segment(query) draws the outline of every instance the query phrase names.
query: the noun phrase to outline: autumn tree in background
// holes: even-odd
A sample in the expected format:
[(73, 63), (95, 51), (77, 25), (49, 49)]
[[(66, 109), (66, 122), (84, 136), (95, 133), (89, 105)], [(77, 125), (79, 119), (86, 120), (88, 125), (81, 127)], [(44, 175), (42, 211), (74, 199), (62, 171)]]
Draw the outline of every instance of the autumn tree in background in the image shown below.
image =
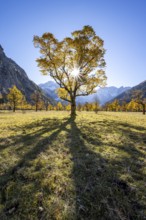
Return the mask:
[(90, 103), (86, 102), (84, 105), (84, 110), (89, 111), (90, 109)]
[(118, 111), (120, 107), (119, 104), (119, 102), (116, 98), (111, 104), (112, 110), (114, 111)]
[(125, 111), (126, 113), (127, 109), (127, 103), (124, 99), (121, 103), (120, 107), (121, 111)]
[(44, 103), (43, 99), (41, 99), (38, 104), (38, 110), (42, 110), (45, 109)]
[(133, 94), (132, 97), (133, 95), (133, 100), (137, 103), (141, 105), (142, 107), (143, 114), (145, 115), (146, 107), (146, 98), (144, 97), (144, 93), (140, 90), (136, 90), (132, 92), (134, 93)]
[(105, 62), (104, 58), (105, 50), (103, 47), (103, 41), (95, 32), (91, 26), (84, 26), (82, 30), (78, 30), (73, 32), (70, 37), (65, 37), (62, 41), (58, 41), (53, 35), (52, 33), (44, 33), (41, 37), (37, 36), (34, 36), (34, 46), (40, 49), (41, 57), (37, 59), (38, 66), (40, 67), (41, 71), (44, 75), (49, 74), (56, 82), (60, 87), (58, 91), (60, 98), (70, 103), (71, 105), (71, 116), (74, 116), (76, 113), (76, 96), (84, 96), (95, 92), (95, 88), (98, 86), (104, 86), (106, 81), (105, 71), (104, 73)]
[(4, 103), (3, 96), (0, 92), (0, 104), (3, 104)]
[(48, 106), (48, 110), (53, 110), (54, 107), (50, 104)]
[(24, 97), (24, 96), (19, 89), (15, 86), (13, 86), (10, 90), (9, 88), (10, 91), (8, 95), (7, 96), (8, 101), (9, 101), (11, 106), (13, 110), (14, 113), (15, 111), (17, 106), (21, 104), (22, 100), (23, 102), (25, 98)]
[(81, 111), (82, 109), (82, 104), (80, 103), (78, 103), (77, 108), (78, 111)]
[(134, 111), (132, 112), (139, 111), (140, 110), (139, 105), (139, 104), (132, 99), (128, 104), (127, 102), (127, 110), (130, 111)]
[(97, 115), (98, 110), (100, 109), (99, 100), (97, 96), (95, 96), (94, 99), (94, 110)]
[(102, 108), (103, 110), (108, 111), (119, 111), (121, 107), (118, 100), (116, 98), (114, 101), (110, 103), (106, 103)]
[(103, 107), (102, 106), (102, 110), (107, 111), (109, 111), (109, 106), (110, 104), (109, 103), (105, 103)]
[(0, 109), (3, 109), (4, 107), (4, 101), (3, 96), (0, 92)]
[(71, 109), (71, 105), (69, 104), (65, 106), (65, 110), (67, 111), (70, 111)]
[(36, 90), (31, 96), (31, 98), (33, 102), (35, 105), (35, 111), (37, 112), (40, 106), (41, 104), (42, 106), (42, 97), (39, 91)]
[(61, 102), (58, 102), (56, 106), (56, 110), (63, 110), (64, 108)]
[(48, 111), (49, 103), (50, 102), (46, 99), (44, 99), (43, 102), (44, 107), (46, 111)]

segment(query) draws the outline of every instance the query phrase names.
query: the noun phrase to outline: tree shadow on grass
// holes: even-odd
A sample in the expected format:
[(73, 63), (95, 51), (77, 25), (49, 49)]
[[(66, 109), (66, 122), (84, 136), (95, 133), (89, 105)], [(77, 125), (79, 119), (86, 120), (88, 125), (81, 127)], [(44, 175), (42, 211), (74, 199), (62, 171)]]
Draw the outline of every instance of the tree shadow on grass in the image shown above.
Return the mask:
[[(16, 145), (22, 142), (25, 144), (25, 141), (29, 146), (29, 140), (32, 145), (32, 141), (34, 143), (35, 140), (39, 139), (39, 137), (43, 134), (47, 133), (50, 131), (52, 132), (51, 135), (45, 136), (47, 137), (43, 137), (37, 142), (37, 140), (35, 145), (28, 150), (23, 156), (18, 162), (15, 166), (11, 167), (8, 169), (6, 174), (4, 174), (5, 178), (7, 176), (6, 180), (5, 179), (3, 184), (2, 179), (3, 179), (2, 177), (0, 182), (2, 185), (6, 183), (4, 182), (8, 180), (7, 179), (11, 178), (11, 174), (13, 175), (17, 169), (18, 169), (24, 165), (24, 164), (27, 165), (30, 161), (35, 159), (40, 153), (45, 151), (49, 146), (53, 140), (55, 140), (60, 132), (65, 128), (68, 123), (68, 121), (64, 121), (66, 122), (61, 124), (59, 120), (53, 119), (51, 121), (50, 128), (47, 127), (48, 122), (43, 121), (45, 120), (40, 121), (40, 124), (41, 128), (36, 131), (36, 132), (15, 137), (15, 139), (13, 143), (10, 143)], [(25, 129), (35, 127), (37, 123), (33, 123), (26, 126), (25, 125)], [(19, 148), (15, 150), (21, 150), (22, 147), (17, 147)], [(7, 145), (7, 147), (10, 147), (10, 145)], [(38, 124), (37, 124), (38, 127), (40, 125)], [(56, 130), (53, 132), (51, 131)], [(43, 124), (43, 128), (42, 126)]]
[[(25, 150), (25, 152), (20, 155), (20, 159), (11, 166), (8, 167), (3, 175), (0, 176), (0, 187), (1, 195), (0, 197), (1, 205), (4, 205), (4, 209), (1, 210), (0, 219), (43, 219), (48, 219), (48, 215), (40, 210), (33, 210), (33, 206), (31, 210), (31, 202), (33, 205), (35, 197), (38, 193), (37, 201), (38, 205), (34, 204), (37, 208), (42, 205), (43, 196), (41, 182), (45, 174), (47, 175), (50, 171), (52, 165), (48, 166), (48, 163), (44, 164), (45, 167), (43, 167), (43, 162), (38, 160), (37, 164), (33, 164), (35, 160), (39, 158), (39, 156), (51, 147), (53, 143), (58, 137), (59, 133), (64, 130), (68, 123), (67, 119), (63, 122), (60, 120), (53, 119), (46, 122), (43, 120), (38, 123), (31, 123), (24, 127), (25, 130), (38, 126), (39, 127), (36, 131), (29, 134), (24, 134), (14, 138), (16, 139), (13, 144), (18, 145), (18, 148), (14, 149), (16, 154), (16, 151), (21, 151)], [(26, 190), (26, 196), (29, 192), (28, 198), (29, 198), (28, 204), (25, 204), (23, 209), (23, 202), (27, 202), (22, 200), (21, 201), (21, 197), (26, 200), (25, 195), (25, 190)], [(49, 183), (45, 190), (47, 187), (46, 193), (52, 194), (51, 193), (52, 190), (49, 189)], [(30, 185), (30, 189), (25, 189), (27, 185)], [(35, 174), (31, 176), (31, 170), (34, 174), (36, 171), (36, 178)], [(28, 210), (24, 210), (24, 209), (29, 206)], [(19, 146), (23, 142), (23, 146)], [(45, 134), (47, 136), (41, 136)], [(45, 168), (43, 172), (42, 168)], [(26, 151), (25, 147), (28, 148)], [(33, 216), (32, 212), (34, 214), (34, 218)], [(8, 190), (12, 187), (12, 189)]]
[[(67, 118), (62, 121), (58, 119), (43, 120), (26, 125), (23, 129), (26, 130), (36, 128), (38, 129), (26, 134), (22, 134), (15, 138), (16, 152), (22, 151), (26, 147), (26, 152), (20, 154), (20, 158), (14, 165), (10, 166), (0, 178), (1, 202), (4, 207), (1, 211), (0, 219), (40, 219), (44, 220), (53, 219), (66, 219), (117, 220), (121, 219), (134, 220), (140, 220), (144, 219), (142, 195), (139, 189), (132, 188), (128, 181), (121, 178), (120, 173), (126, 174), (125, 167), (131, 167), (134, 161), (131, 162), (131, 158), (139, 160), (144, 157), (143, 153), (138, 150), (133, 141), (126, 147), (127, 142), (117, 145), (111, 142), (110, 146), (97, 134), (95, 129), (88, 124), (82, 124), (82, 129), (79, 128), (78, 124), (74, 118)], [(107, 147), (111, 147), (129, 154), (129, 161), (125, 156), (118, 158), (108, 158), (101, 153)], [(106, 125), (109, 133), (112, 125), (114, 130), (122, 131), (124, 136), (128, 134), (124, 125), (115, 124), (114, 126), (112, 121), (96, 122), (96, 124), (101, 127)], [(144, 179), (144, 175), (137, 165), (129, 175), (134, 181), (138, 179), (132, 175), (138, 173)], [(128, 140), (131, 140), (137, 134), (132, 130)], [(71, 190), (69, 184), (73, 182), (74, 188)], [(68, 203), (68, 209), (65, 213), (65, 203)], [(66, 132), (66, 136), (62, 136), (60, 132)], [(56, 140), (59, 140), (60, 146), (56, 145)], [(61, 145), (63, 138), (66, 138), (64, 143)], [(57, 157), (59, 161), (58, 165), (55, 160)], [(127, 129), (133, 129), (129, 124)], [(56, 166), (60, 167), (56, 171)], [(62, 162), (60, 166), (60, 157)], [(68, 174), (65, 173), (68, 168)], [(94, 134), (91, 137), (90, 133)], [(23, 142), (22, 147), (20, 144)], [(52, 153), (53, 159), (51, 157)]]
[[(143, 202), (139, 199), (139, 194), (138, 190), (131, 187), (128, 182), (120, 178), (120, 172), (126, 173), (123, 166), (126, 161), (127, 166), (134, 162), (127, 159), (121, 157), (120, 160), (116, 159), (109, 159), (105, 158), (99, 153), (94, 152), (89, 146), (89, 143), (96, 146), (96, 148), (103, 147), (104, 149), (105, 145), (101, 140), (97, 139), (96, 141), (87, 135), (84, 134), (78, 127), (75, 120), (70, 120), (71, 127), (71, 131), (69, 135), (69, 144), (73, 162), (74, 162), (73, 172), (72, 173), (76, 189), (76, 219), (96, 219), (103, 220), (107, 219), (111, 220), (128, 219), (128, 220), (143, 219), (144, 215), (143, 210), (144, 210), (144, 206)], [(132, 150), (130, 151), (125, 147), (125, 149), (123, 145), (122, 151), (130, 153), (130, 157), (133, 157), (133, 150), (136, 152), (136, 157), (134, 157), (138, 161), (142, 156), (144, 159), (144, 155), (133, 146), (131, 146)], [(139, 172), (139, 176), (143, 179), (145, 178), (144, 173), (141, 172), (137, 166), (133, 172)], [(113, 123), (107, 123), (110, 128)], [(118, 150), (121, 146), (115, 146)], [(89, 129), (88, 125), (84, 126)], [(132, 136), (135, 136), (134, 132)], [(117, 126), (115, 125), (115, 126), (117, 130)], [(93, 128), (93, 132), (95, 132)]]

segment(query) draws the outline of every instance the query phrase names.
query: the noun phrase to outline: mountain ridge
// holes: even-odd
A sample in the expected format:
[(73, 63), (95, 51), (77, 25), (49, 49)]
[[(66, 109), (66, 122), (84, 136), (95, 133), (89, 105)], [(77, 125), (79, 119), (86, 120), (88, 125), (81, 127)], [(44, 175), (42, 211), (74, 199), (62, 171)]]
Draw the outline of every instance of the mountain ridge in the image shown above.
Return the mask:
[[(105, 87), (97, 89), (97, 92), (86, 96), (77, 97), (76, 101), (78, 102), (76, 103), (84, 104), (86, 102), (94, 102), (96, 98), (97, 99), (98, 99), (100, 103), (100, 105), (104, 105), (104, 104), (118, 95), (122, 93), (122, 92), (127, 90), (131, 88), (129, 87), (124, 87), (122, 86), (118, 88), (114, 86), (109, 86), (111, 87)], [(47, 94), (51, 96), (57, 101), (61, 101), (57, 95), (56, 91), (55, 90), (60, 87), (53, 81), (47, 81), (49, 82), (39, 84), (40, 88), (44, 90), (45, 94), (47, 95)]]
[(112, 102), (116, 99), (117, 100), (121, 103), (124, 101), (128, 103), (129, 102), (132, 100), (133, 93), (135, 90), (139, 90), (142, 91), (143, 95), (143, 97), (145, 97), (146, 99), (146, 80), (144, 80), (144, 81), (135, 86), (128, 90), (115, 97), (114, 99), (110, 100), (110, 102)]
[(11, 88), (15, 85), (23, 94), (26, 98), (26, 99), (29, 103), (33, 102), (31, 100), (31, 96), (36, 90), (42, 95), (44, 99), (48, 99), (52, 104), (53, 100), (52, 101), (51, 97), (45, 95), (43, 91), (44, 90), (41, 90), (39, 86), (37, 86), (34, 82), (30, 80), (25, 71), (13, 60), (5, 55), (4, 50), (0, 44), (0, 94), (1, 92), (2, 96), (6, 96), (8, 93), (10, 88)]

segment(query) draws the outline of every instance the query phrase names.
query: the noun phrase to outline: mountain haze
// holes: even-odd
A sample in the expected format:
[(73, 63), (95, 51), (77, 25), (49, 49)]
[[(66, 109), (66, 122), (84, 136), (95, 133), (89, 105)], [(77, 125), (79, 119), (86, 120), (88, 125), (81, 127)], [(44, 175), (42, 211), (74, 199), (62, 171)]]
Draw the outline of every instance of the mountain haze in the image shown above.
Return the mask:
[[(109, 87), (106, 87), (97, 89), (97, 92), (93, 94), (86, 96), (77, 97), (76, 101), (79, 103), (83, 104), (87, 102), (94, 102), (96, 98), (98, 99), (101, 105), (102, 105), (109, 101), (123, 92), (131, 88), (129, 87), (122, 87), (118, 88), (113, 86)], [(57, 101), (59, 101), (61, 100), (57, 95), (56, 91), (59, 87), (56, 83), (52, 81), (48, 81), (48, 82), (39, 85), (41, 89), (43, 89), (45, 93), (45, 94), (50, 96)]]
[(43, 83), (38, 85), (44, 92), (47, 96), (49, 96), (55, 100), (55, 101), (59, 101), (62, 100), (58, 97), (57, 93), (57, 89), (59, 88), (59, 85), (56, 83), (52, 81), (47, 81), (49, 82)]
[(131, 87), (122, 87), (118, 88), (113, 86), (109, 87), (106, 87), (97, 89), (97, 92), (93, 94), (89, 95), (86, 97), (84, 96), (78, 97), (77, 101), (84, 104), (86, 102), (93, 102), (97, 99), (99, 101), (100, 105), (104, 105), (107, 102), (123, 92), (128, 90)]

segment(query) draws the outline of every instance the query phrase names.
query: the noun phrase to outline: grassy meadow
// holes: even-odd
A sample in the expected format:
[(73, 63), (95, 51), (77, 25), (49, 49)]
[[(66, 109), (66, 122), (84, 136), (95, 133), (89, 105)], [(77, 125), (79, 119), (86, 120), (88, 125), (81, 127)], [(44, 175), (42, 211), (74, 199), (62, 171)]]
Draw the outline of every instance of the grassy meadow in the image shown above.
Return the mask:
[(28, 112), (24, 113), (18, 112), (14, 113), (6, 112), (0, 113), (0, 220), (86, 220), (142, 220), (146, 219), (146, 117), (140, 113), (100, 112), (96, 114), (92, 112), (78, 112), (75, 120), (69, 118), (69, 112), (52, 112)]

